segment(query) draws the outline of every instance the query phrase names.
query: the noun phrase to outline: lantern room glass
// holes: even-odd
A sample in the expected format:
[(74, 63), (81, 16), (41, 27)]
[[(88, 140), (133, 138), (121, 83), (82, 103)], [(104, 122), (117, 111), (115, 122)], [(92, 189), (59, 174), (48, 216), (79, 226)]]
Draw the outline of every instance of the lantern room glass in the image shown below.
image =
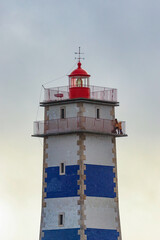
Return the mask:
[(73, 76), (69, 78), (69, 86), (70, 88), (79, 87), (89, 87), (89, 77), (75, 76)]

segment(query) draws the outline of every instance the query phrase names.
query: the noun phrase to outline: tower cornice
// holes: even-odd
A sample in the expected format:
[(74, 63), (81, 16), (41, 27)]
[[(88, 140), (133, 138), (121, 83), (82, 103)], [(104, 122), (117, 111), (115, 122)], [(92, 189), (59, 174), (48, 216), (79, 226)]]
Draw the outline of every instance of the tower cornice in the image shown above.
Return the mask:
[(76, 98), (78, 99), (71, 99), (52, 101), (40, 102), (40, 106), (44, 107), (49, 106), (61, 105), (73, 103), (81, 103), (79, 102), (86, 103), (95, 104), (109, 106), (119, 106), (119, 102), (98, 100), (92, 99), (80, 98)]

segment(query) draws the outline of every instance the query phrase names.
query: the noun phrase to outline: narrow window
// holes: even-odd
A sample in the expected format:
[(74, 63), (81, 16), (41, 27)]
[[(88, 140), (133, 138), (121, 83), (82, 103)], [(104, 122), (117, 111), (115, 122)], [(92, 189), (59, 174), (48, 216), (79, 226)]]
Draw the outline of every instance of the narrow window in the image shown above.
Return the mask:
[(64, 175), (65, 173), (65, 164), (64, 163), (60, 163), (60, 175)]
[(65, 117), (65, 108), (61, 108), (61, 119), (64, 119)]
[(58, 217), (58, 225), (60, 226), (64, 226), (64, 213), (60, 213)]
[(97, 108), (96, 111), (96, 118), (99, 119), (100, 117), (100, 109)]

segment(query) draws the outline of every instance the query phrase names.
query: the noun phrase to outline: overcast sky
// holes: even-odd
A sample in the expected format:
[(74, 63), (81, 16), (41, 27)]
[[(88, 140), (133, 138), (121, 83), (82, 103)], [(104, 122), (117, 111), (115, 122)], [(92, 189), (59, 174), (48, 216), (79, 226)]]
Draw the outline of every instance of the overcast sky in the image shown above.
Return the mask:
[[(91, 84), (93, 85), (117, 88), (120, 105), (116, 110), (117, 119), (126, 120), (128, 138), (117, 139), (118, 171), (119, 182), (120, 214), (123, 240), (146, 240), (157, 239), (160, 235), (160, 167), (159, 149), (160, 145), (160, 129), (159, 125), (160, 117), (160, 69), (159, 64), (160, 60), (160, 1), (156, 0), (66, 0), (26, 0), (0, 0), (0, 98), (1, 102), (0, 113), (0, 154), (0, 167), (1, 171), (0, 178), (0, 239), (7, 240), (38, 240), (39, 232), (41, 201), (42, 155), (42, 142), (36, 138), (31, 138), (33, 121), (43, 119), (43, 110), (38, 109), (39, 101), (44, 96), (40, 94), (42, 83), (47, 87), (62, 86), (68, 85), (68, 79), (66, 75), (75, 67), (74, 53), (80, 45), (86, 59), (82, 63), (83, 68), (91, 75)], [(44, 83), (52, 81), (49, 85)]]

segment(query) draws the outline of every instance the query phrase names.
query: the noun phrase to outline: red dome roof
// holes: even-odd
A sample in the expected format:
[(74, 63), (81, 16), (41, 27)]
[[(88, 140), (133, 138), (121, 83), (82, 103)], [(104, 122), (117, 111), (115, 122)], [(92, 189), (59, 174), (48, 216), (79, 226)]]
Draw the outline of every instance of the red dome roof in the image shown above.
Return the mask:
[(90, 76), (85, 70), (81, 68), (81, 62), (78, 62), (77, 66), (78, 64), (78, 68), (73, 71), (72, 72), (69, 76), (70, 77), (75, 76), (79, 76), (90, 77)]

